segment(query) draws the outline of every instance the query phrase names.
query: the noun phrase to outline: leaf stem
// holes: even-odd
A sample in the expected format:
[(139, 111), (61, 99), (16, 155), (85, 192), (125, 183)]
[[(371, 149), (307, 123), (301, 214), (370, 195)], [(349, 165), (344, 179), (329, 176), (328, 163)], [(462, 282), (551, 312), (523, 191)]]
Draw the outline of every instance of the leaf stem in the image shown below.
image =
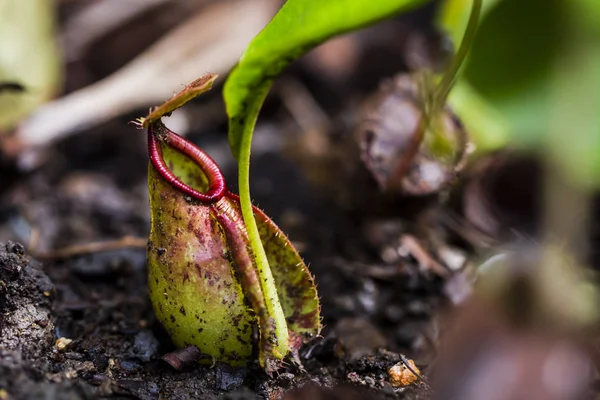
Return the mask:
[(458, 50), (452, 60), (450, 66), (444, 75), (441, 82), (438, 86), (434, 97), (434, 101), (432, 109), (432, 115), (434, 115), (445, 102), (448, 95), (457, 77), (459, 71), (464, 61), (473, 41), (477, 28), (482, 6), (482, 0), (473, 0), (471, 11), (466, 29), (462, 39)]
[(289, 334), (283, 310), (280, 304), (276, 286), (258, 230), (253, 211), (250, 193), (249, 180), (251, 145), (254, 129), (259, 112), (270, 86), (266, 86), (255, 92), (256, 100), (247, 112), (245, 121), (238, 121), (243, 130), (241, 137), (240, 150), (238, 159), (239, 167), (239, 192), (241, 209), (250, 244), (257, 268), (269, 316), (273, 318), (275, 341), (272, 355), (260, 354), (260, 363), (264, 367), (268, 357), (273, 356), (281, 360), (289, 351)]

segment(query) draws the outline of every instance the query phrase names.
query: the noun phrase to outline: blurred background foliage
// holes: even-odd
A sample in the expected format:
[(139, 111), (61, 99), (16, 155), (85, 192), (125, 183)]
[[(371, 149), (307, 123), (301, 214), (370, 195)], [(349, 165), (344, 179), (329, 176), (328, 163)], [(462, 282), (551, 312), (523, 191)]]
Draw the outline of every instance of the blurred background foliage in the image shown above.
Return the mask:
[[(480, 26), (462, 76), (449, 99), (469, 129), (480, 151), (484, 152), (510, 144), (518, 148), (542, 150), (564, 174), (564, 179), (584, 187), (597, 186), (600, 182), (600, 122), (598, 114), (600, 107), (600, 49), (598, 45), (600, 30), (600, 2), (592, 0), (485, 0)], [(449, 0), (442, 8), (439, 21), (456, 43), (464, 29), (469, 10), (468, 0)]]
[[(515, 148), (543, 150), (543, 154), (564, 172), (564, 178), (583, 187), (597, 187), (600, 183), (600, 122), (598, 114), (600, 107), (600, 2), (593, 0), (484, 0), (479, 30), (461, 75), (450, 96), (450, 102), (466, 124), (480, 154), (510, 145)], [(55, 9), (53, 0), (0, 0), (0, 82), (19, 83), (28, 89), (24, 92), (6, 91), (0, 92), (0, 130), (5, 131), (14, 127), (35, 109), (59, 91), (62, 67), (55, 34)], [(455, 44), (460, 43), (470, 10), (471, 0), (448, 0), (440, 2), (439, 23)]]
[(0, 0), (0, 69), (0, 83), (20, 84), (25, 90), (21, 91), (13, 90), (5, 90), (0, 93), (0, 130), (11, 128), (40, 105), (58, 93), (60, 87), (62, 66), (56, 41), (55, 26), (55, 9), (53, 1), (43, 0), (29, 0), (25, 1), (5, 0)]

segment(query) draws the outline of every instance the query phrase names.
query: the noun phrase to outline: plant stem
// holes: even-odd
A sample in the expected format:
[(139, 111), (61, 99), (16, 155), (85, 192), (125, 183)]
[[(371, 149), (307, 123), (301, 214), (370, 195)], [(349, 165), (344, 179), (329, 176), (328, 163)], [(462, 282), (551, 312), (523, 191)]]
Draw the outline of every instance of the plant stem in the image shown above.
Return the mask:
[(460, 44), (459, 48), (452, 60), (450, 66), (444, 75), (441, 82), (438, 87), (435, 94), (432, 110), (432, 115), (434, 115), (445, 102), (448, 95), (457, 77), (459, 71), (475, 37), (482, 6), (482, 0), (473, 0), (471, 11), (466, 29)]
[[(279, 300), (274, 280), (260, 236), (253, 212), (250, 192), (249, 179), (251, 144), (255, 125), (259, 112), (270, 86), (268, 85), (255, 92), (255, 96), (261, 101), (255, 101), (247, 113), (247, 120), (242, 123), (243, 130), (238, 161), (238, 168), (239, 192), (242, 215), (246, 228), (251, 248), (261, 282), (261, 286), (267, 307), (269, 317), (273, 319), (276, 342), (273, 348), (275, 358), (282, 359), (289, 351), (289, 335), (284, 313)], [(260, 364), (264, 367), (265, 357), (271, 356), (260, 354)], [(261, 335), (268, 334), (261, 331)]]

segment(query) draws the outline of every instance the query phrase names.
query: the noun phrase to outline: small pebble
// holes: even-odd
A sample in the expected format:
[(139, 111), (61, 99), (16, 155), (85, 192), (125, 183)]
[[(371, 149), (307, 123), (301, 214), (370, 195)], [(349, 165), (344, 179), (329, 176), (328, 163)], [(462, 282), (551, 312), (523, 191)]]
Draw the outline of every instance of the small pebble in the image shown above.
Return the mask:
[[(419, 377), (414, 374), (403, 362), (399, 362), (393, 366), (388, 370), (390, 384), (395, 387), (405, 387), (417, 381)], [(416, 366), (413, 360), (408, 360), (409, 367), (413, 370), (418, 374), (420, 374), (419, 370)]]
[(134, 363), (129, 361), (120, 361), (119, 364), (120, 368), (125, 371), (133, 371), (140, 368), (139, 364)]
[(65, 337), (61, 337), (57, 339), (55, 343), (55, 348), (60, 352), (65, 351), (70, 344), (71, 344), (73, 340)]
[(134, 352), (142, 362), (148, 362), (157, 354), (159, 347), (159, 343), (158, 341), (150, 330), (143, 330), (136, 334), (134, 340), (134, 344), (133, 348)]
[(93, 374), (90, 379), (90, 383), (96, 386), (98, 386), (105, 382), (105, 381), (109, 379), (106, 375), (102, 374)]
[(351, 372), (347, 374), (347, 379), (352, 383), (358, 383), (360, 382), (360, 378), (358, 374), (355, 372)]
[(11, 242), (13, 241), (8, 241), (6, 245), (6, 250), (11, 253), (21, 256), (25, 254), (25, 250), (23, 246), (19, 243)]
[(217, 363), (215, 370), (215, 384), (218, 389), (226, 391), (229, 391), (233, 389), (242, 385), (244, 381), (246, 374), (246, 370), (242, 368), (234, 368), (222, 363)]
[(83, 360), (85, 357), (85, 355), (80, 353), (74, 352), (66, 352), (65, 354), (65, 358), (72, 360)]

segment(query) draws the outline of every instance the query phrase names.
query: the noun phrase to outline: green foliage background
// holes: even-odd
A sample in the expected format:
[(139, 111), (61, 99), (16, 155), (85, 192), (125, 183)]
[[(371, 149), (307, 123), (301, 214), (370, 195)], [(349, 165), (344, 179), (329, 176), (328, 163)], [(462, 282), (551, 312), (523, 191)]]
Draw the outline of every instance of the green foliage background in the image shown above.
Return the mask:
[[(467, 125), (480, 149), (486, 151), (509, 144), (521, 148), (540, 150), (565, 174), (565, 178), (574, 183), (586, 187), (597, 187), (600, 183), (600, 35), (600, 2), (593, 0), (484, 0), (484, 14), (461, 80), (449, 99)], [(463, 0), (448, 0), (440, 16), (440, 23), (455, 38), (462, 32), (468, 11)]]

